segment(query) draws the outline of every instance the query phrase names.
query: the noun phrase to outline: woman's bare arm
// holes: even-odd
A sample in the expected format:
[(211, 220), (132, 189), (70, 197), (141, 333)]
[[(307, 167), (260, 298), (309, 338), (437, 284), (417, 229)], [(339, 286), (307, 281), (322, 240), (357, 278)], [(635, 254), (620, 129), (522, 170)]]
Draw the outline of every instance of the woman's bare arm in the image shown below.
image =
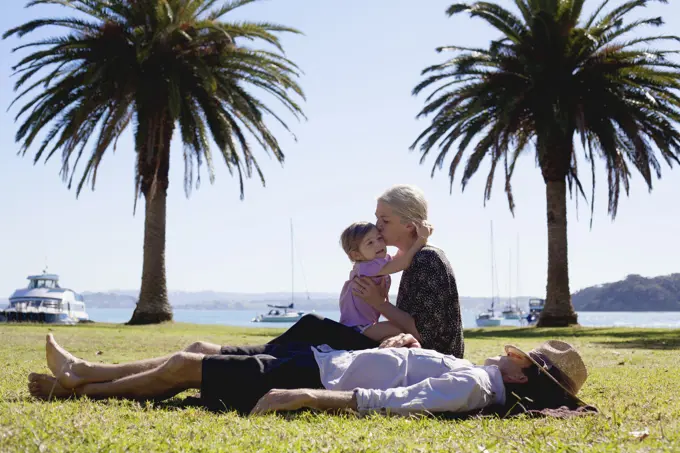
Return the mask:
[(365, 277), (354, 280), (352, 291), (357, 296), (380, 312), (384, 317), (407, 333), (411, 334), (419, 341), (421, 341), (420, 335), (417, 329), (414, 318), (408, 313), (391, 304), (387, 299), (385, 286), (383, 281), (380, 285), (375, 284), (370, 278)]

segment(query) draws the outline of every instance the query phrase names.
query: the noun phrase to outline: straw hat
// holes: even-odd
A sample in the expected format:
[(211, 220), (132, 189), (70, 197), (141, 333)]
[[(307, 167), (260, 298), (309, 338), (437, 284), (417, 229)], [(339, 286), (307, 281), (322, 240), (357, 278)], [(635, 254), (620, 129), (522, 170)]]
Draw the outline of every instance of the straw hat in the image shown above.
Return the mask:
[[(550, 340), (526, 353), (515, 346), (506, 344), (505, 348), (506, 354), (511, 352), (527, 358), (537, 366), (539, 370), (546, 375), (572, 396), (578, 399), (576, 395), (587, 379), (587, 369), (578, 351), (571, 345), (565, 342), (557, 340)], [(558, 369), (557, 373), (554, 372), (553, 368)]]

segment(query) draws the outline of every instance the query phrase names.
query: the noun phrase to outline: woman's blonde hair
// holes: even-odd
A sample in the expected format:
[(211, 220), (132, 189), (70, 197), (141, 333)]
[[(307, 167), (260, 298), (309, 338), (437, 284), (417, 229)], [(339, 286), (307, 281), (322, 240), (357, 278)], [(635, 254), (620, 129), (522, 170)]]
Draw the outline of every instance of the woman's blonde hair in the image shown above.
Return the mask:
[(427, 225), (432, 228), (427, 221), (428, 217), (428, 205), (422, 190), (412, 185), (395, 185), (383, 193), (377, 200), (389, 205), (402, 220), (402, 224), (412, 222), (419, 225)]

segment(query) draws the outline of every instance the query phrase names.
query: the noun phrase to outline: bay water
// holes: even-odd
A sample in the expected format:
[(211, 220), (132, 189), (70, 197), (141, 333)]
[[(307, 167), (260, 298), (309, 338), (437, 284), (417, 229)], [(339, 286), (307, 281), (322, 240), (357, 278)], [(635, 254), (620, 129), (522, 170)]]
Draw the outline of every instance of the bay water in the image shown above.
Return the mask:
[[(680, 312), (578, 312), (578, 320), (580, 325), (587, 327), (641, 327), (680, 328)], [(290, 323), (255, 323), (251, 320), (263, 312), (252, 310), (197, 310), (175, 309), (173, 313), (175, 322), (249, 327), (273, 327), (284, 328), (290, 326)], [(96, 322), (115, 323), (123, 323), (129, 320), (133, 312), (133, 308), (88, 308), (90, 319)], [(461, 314), (464, 328), (476, 328), (475, 320), (477, 311), (463, 309)], [(339, 317), (339, 311), (320, 311), (315, 313), (337, 321)], [(513, 326), (519, 326), (519, 320), (503, 320), (502, 325)]]

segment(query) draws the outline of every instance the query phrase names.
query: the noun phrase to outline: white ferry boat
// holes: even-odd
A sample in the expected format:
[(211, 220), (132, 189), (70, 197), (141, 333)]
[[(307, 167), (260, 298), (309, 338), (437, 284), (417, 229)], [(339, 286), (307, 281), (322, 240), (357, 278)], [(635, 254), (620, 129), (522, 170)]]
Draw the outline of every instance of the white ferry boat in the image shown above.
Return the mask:
[(54, 324), (74, 324), (89, 321), (89, 317), (86, 311), (84, 299), (81, 295), (70, 289), (60, 287), (58, 275), (44, 273), (40, 275), (28, 276), (29, 283), (26, 288), (18, 289), (9, 297), (9, 306), (0, 311), (0, 320), (8, 322), (40, 322)]

